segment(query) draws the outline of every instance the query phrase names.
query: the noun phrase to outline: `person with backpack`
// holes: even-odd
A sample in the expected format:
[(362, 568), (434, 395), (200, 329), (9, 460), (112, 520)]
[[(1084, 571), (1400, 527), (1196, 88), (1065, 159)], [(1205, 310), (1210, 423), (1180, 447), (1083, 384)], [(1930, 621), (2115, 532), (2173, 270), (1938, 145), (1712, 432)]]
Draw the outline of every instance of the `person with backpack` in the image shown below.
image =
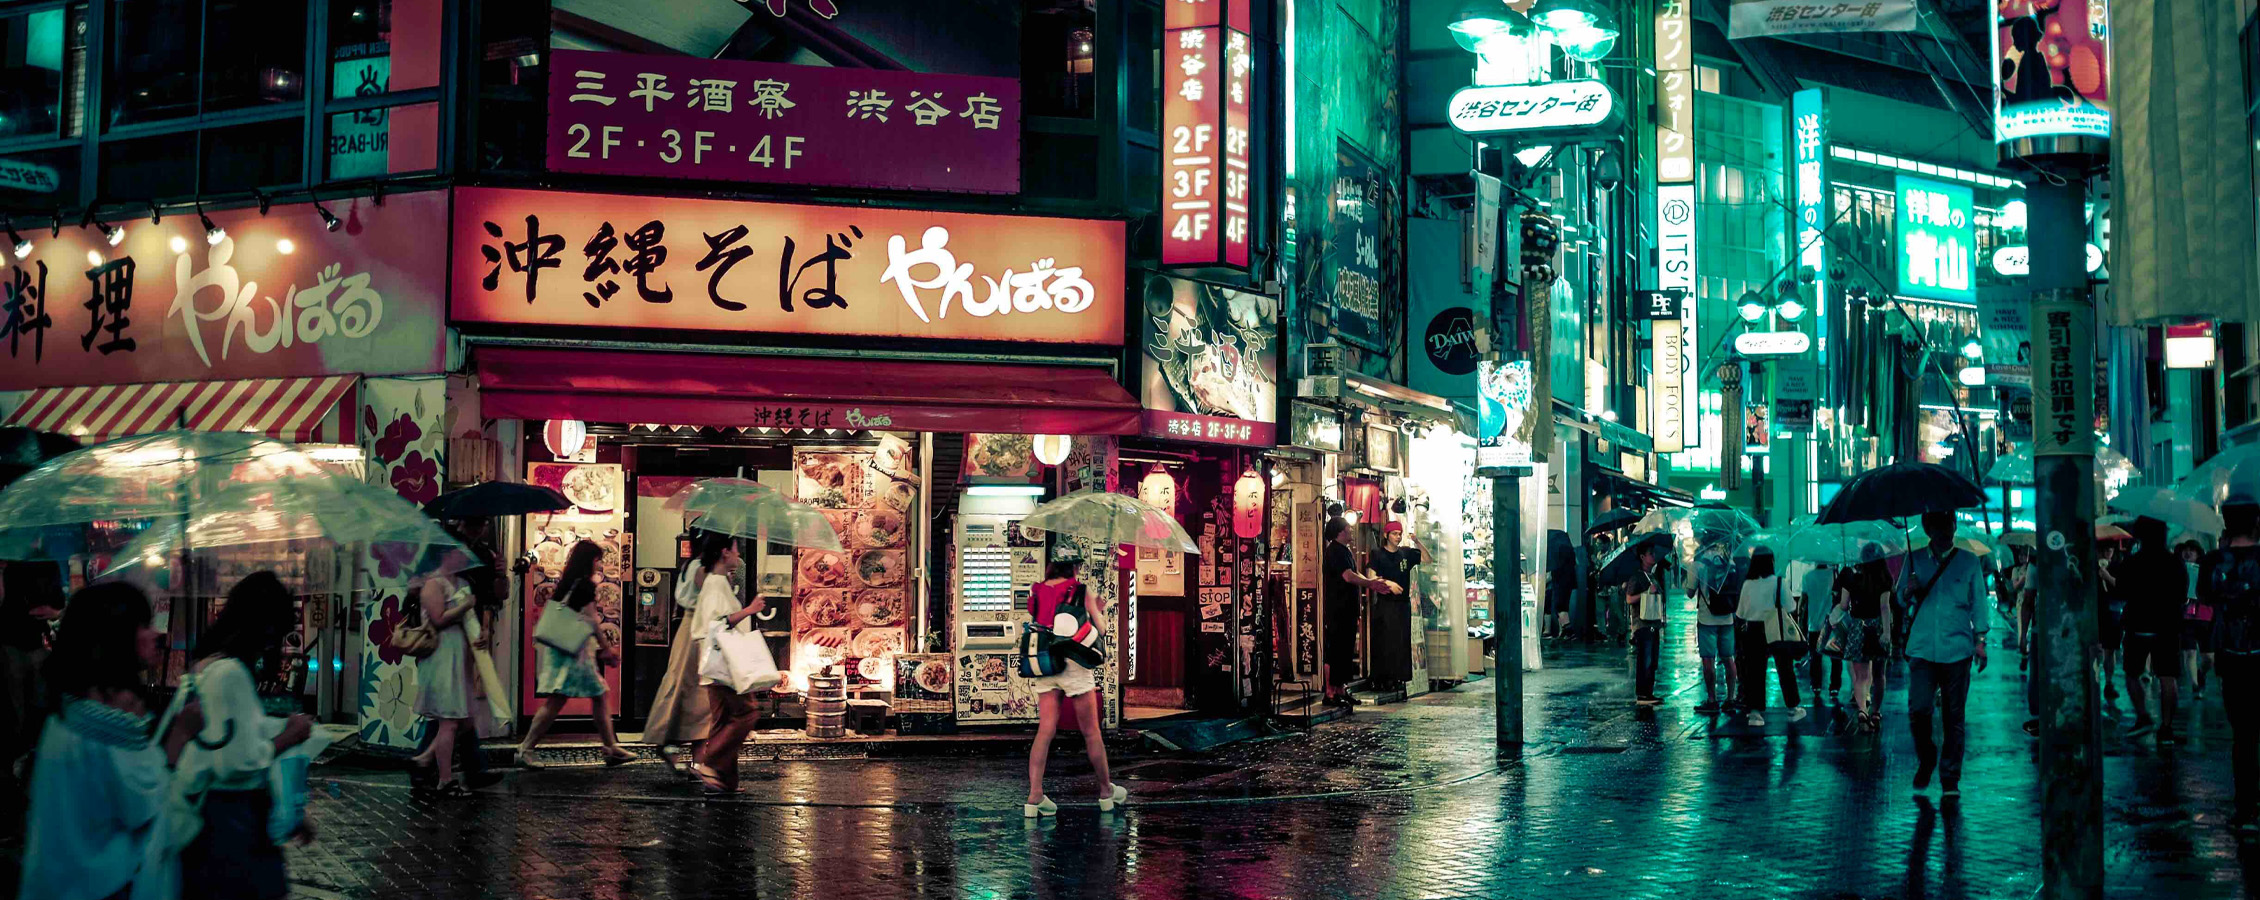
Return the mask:
[(1716, 543), (1706, 546), (1698, 556), (1693, 575), (1698, 604), (1697, 615), (1697, 646), (1706, 699), (1695, 707), (1698, 712), (1719, 712), (1722, 708), (1722, 695), (1717, 689), (1720, 683), (1719, 670), (1723, 669), (1724, 703), (1728, 708), (1737, 705), (1739, 675), (1736, 646), (1735, 613), (1739, 600), (1736, 572), (1725, 545)]
[[(1951, 511), (1934, 511), (1922, 515), (1922, 529), (1931, 542), (1926, 549), (1908, 552), (1895, 591), (1904, 609), (1906, 639), (1900, 643), (1908, 656), (1909, 719), (1919, 762), (1912, 786), (1918, 791), (1928, 788), (1934, 772), (1940, 776), (1943, 797), (1958, 797), (1965, 745), (1965, 709), (1973, 670), (1982, 672), (1987, 662), (1986, 636), (1992, 610), (1979, 557), (1954, 546), (1955, 514)], [(1943, 715), (1943, 750), (1934, 742), (1933, 722)]]
[(2228, 823), (2237, 832), (2260, 832), (2260, 498), (2234, 493), (2220, 509), (2226, 527), (2222, 546), (2202, 560), (2200, 601), (2213, 608), (2214, 669), (2232, 735), (2231, 755), (2235, 810)]
[(2161, 746), (2177, 743), (2174, 726), (2182, 664), (2180, 649), (2187, 589), (2185, 569), (2181, 560), (2166, 545), (2167, 524), (2155, 518), (2139, 517), (2127, 527), (2140, 541), (2139, 549), (2121, 564), (2121, 582), (2141, 589), (2127, 591), (2123, 619), (2122, 653), (2129, 699), (2137, 718), (2128, 735), (2146, 732), (2154, 726), (2142, 677), (2146, 670), (2155, 678), (2159, 692), (2160, 716), (2156, 723), (2156, 743)]
[[(1023, 809), (1024, 817), (1033, 818), (1056, 815), (1058, 806), (1044, 794), (1044, 777), (1050, 751), (1065, 706), (1071, 707), (1097, 782), (1099, 811), (1108, 812), (1128, 801), (1128, 789), (1112, 781), (1101, 727), (1097, 686), (1092, 669), (1070, 656), (1061, 660), (1058, 673), (1028, 679), (1029, 690), (1037, 696), (1039, 722), (1028, 760), (1029, 789)], [(1077, 563), (1072, 560), (1054, 560), (1047, 565), (1046, 578), (1030, 589), (1030, 609), (1035, 625), (1059, 630), (1053, 623), (1063, 615), (1076, 619), (1084, 627), (1096, 627), (1087, 587), (1076, 577)]]

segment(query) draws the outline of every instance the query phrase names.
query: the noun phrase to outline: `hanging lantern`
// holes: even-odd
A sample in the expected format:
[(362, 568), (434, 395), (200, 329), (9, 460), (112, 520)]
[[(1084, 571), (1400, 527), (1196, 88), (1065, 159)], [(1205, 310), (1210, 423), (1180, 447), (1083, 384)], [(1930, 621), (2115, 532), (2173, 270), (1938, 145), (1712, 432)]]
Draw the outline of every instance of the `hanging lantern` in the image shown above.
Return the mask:
[(586, 444), (587, 437), (585, 423), (579, 420), (567, 419), (553, 419), (547, 421), (543, 428), (543, 438), (545, 446), (554, 459), (567, 460), (578, 456)]
[(1238, 538), (1251, 539), (1263, 534), (1266, 491), (1266, 483), (1251, 466), (1235, 483), (1233, 514), (1233, 531)]
[(1177, 501), (1177, 488), (1173, 477), (1159, 464), (1154, 464), (1140, 482), (1138, 495), (1141, 500), (1160, 509), (1174, 514)]
[(1064, 435), (1033, 435), (1032, 440), (1032, 453), (1038, 461), (1047, 466), (1057, 466), (1066, 460), (1072, 449), (1072, 437)]

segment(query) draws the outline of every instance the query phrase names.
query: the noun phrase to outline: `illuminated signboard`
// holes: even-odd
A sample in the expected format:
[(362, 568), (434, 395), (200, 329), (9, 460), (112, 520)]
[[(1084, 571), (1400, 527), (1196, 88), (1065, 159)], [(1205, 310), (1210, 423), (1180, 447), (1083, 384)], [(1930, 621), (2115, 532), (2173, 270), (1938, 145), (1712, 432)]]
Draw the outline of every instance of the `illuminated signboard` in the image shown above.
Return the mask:
[[(1676, 357), (1682, 360), (1699, 359), (1702, 351), (1697, 342), (1695, 188), (1691, 183), (1661, 186), (1658, 195), (1658, 287), (1663, 290), (1680, 290), (1687, 299), (1680, 307), (1680, 324), (1673, 330), (1681, 344)], [(1680, 413), (1676, 435), (1686, 446), (1697, 442), (1689, 437), (1696, 434), (1695, 408), (1678, 400), (1694, 396), (1697, 386), (1697, 375), (1692, 365), (1678, 365), (1677, 393), (1671, 396)], [(1656, 424), (1660, 452), (1675, 452), (1683, 445), (1674, 445), (1672, 451), (1664, 451), (1664, 424), (1660, 421)], [(1659, 360), (1656, 377), (1660, 383), (1664, 379)], [(1659, 396), (1659, 411), (1665, 397)]]
[(1166, 225), (1161, 236), (1164, 265), (1248, 267), (1250, 245), (1252, 52), (1248, 4), (1229, 0), (1182, 0), (1168, 4), (1165, 12), (1163, 131), (1165, 166), (1162, 200)]
[(1906, 296), (1973, 304), (1977, 301), (1974, 277), (1976, 248), (1972, 189), (1967, 186), (1902, 175), (1897, 178), (1897, 228), (1898, 262), (1897, 293)]
[[(1819, 88), (1799, 90), (1792, 96), (1794, 188), (1795, 192), (1795, 237), (1799, 267), (1811, 277), (1811, 297), (1828, 298), (1827, 227), (1826, 130), (1824, 96)], [(1816, 303), (1814, 330), (1825, 346), (1827, 303)]]
[(2108, 139), (2111, 133), (2112, 105), (2109, 89), (2110, 32), (2107, 0), (2052, 0), (2048, 2), (1991, 2), (1994, 43), (1994, 130), (1997, 143), (2064, 136)]
[(1811, 340), (1805, 333), (1793, 331), (1778, 332), (1748, 332), (1738, 335), (1734, 342), (1735, 351), (1746, 356), (1773, 356), (1801, 354), (1811, 349)]
[(1658, 182), (1662, 184), (1691, 183), (1694, 178), (1694, 107), (1691, 46), (1691, 16), (1687, 0), (1658, 0), (1655, 24), (1655, 70), (1657, 82), (1655, 151)]
[(1533, 389), (1531, 363), (1527, 360), (1500, 362), (1486, 359), (1478, 362), (1478, 426), (1477, 475), (1487, 477), (1530, 474), (1533, 470), (1532, 448), (1529, 442), (1514, 439), (1531, 413)]
[(1520, 135), (1539, 133), (1575, 133), (1606, 127), (1619, 113), (1617, 98), (1605, 83), (1592, 80), (1568, 80), (1538, 83), (1463, 88), (1454, 94), (1448, 106), (1449, 124), (1464, 134), (1514, 133)]

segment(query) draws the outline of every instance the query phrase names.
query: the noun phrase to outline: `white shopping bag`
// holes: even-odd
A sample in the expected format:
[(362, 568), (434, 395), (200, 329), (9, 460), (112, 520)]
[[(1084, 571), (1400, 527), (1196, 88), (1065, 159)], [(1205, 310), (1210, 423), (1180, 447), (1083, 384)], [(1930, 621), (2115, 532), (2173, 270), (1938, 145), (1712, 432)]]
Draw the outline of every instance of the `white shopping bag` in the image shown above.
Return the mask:
[(735, 693), (742, 694), (772, 688), (782, 681), (762, 633), (757, 630), (735, 630), (718, 621), (707, 632), (707, 645), (700, 669), (702, 683), (728, 684)]

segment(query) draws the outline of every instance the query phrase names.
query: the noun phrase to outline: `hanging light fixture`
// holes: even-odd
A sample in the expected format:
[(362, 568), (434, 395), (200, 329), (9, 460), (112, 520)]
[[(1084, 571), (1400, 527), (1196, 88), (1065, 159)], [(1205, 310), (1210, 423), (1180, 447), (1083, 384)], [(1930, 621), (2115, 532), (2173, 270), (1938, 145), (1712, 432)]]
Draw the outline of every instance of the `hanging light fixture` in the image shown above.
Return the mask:
[(1158, 508), (1174, 513), (1177, 499), (1177, 488), (1174, 479), (1159, 463), (1152, 465), (1148, 472), (1141, 481), (1139, 487), (1139, 499)]
[(544, 424), (543, 433), (544, 444), (555, 460), (567, 460), (576, 457), (586, 445), (587, 436), (585, 423), (579, 420), (567, 419), (551, 419)]
[(1253, 467), (1248, 467), (1235, 483), (1233, 514), (1232, 520), (1234, 533), (1239, 538), (1248, 539), (1260, 536), (1263, 531), (1267, 486), (1264, 480)]
[(1539, 0), (1530, 9), (1531, 20), (1552, 34), (1555, 44), (1570, 56), (1586, 62), (1600, 61), (1609, 54), (1620, 34), (1614, 12), (1606, 5), (1594, 0)]
[(1058, 466), (1070, 455), (1072, 448), (1072, 437), (1064, 435), (1046, 435), (1032, 436), (1032, 453), (1038, 461), (1047, 466)]

